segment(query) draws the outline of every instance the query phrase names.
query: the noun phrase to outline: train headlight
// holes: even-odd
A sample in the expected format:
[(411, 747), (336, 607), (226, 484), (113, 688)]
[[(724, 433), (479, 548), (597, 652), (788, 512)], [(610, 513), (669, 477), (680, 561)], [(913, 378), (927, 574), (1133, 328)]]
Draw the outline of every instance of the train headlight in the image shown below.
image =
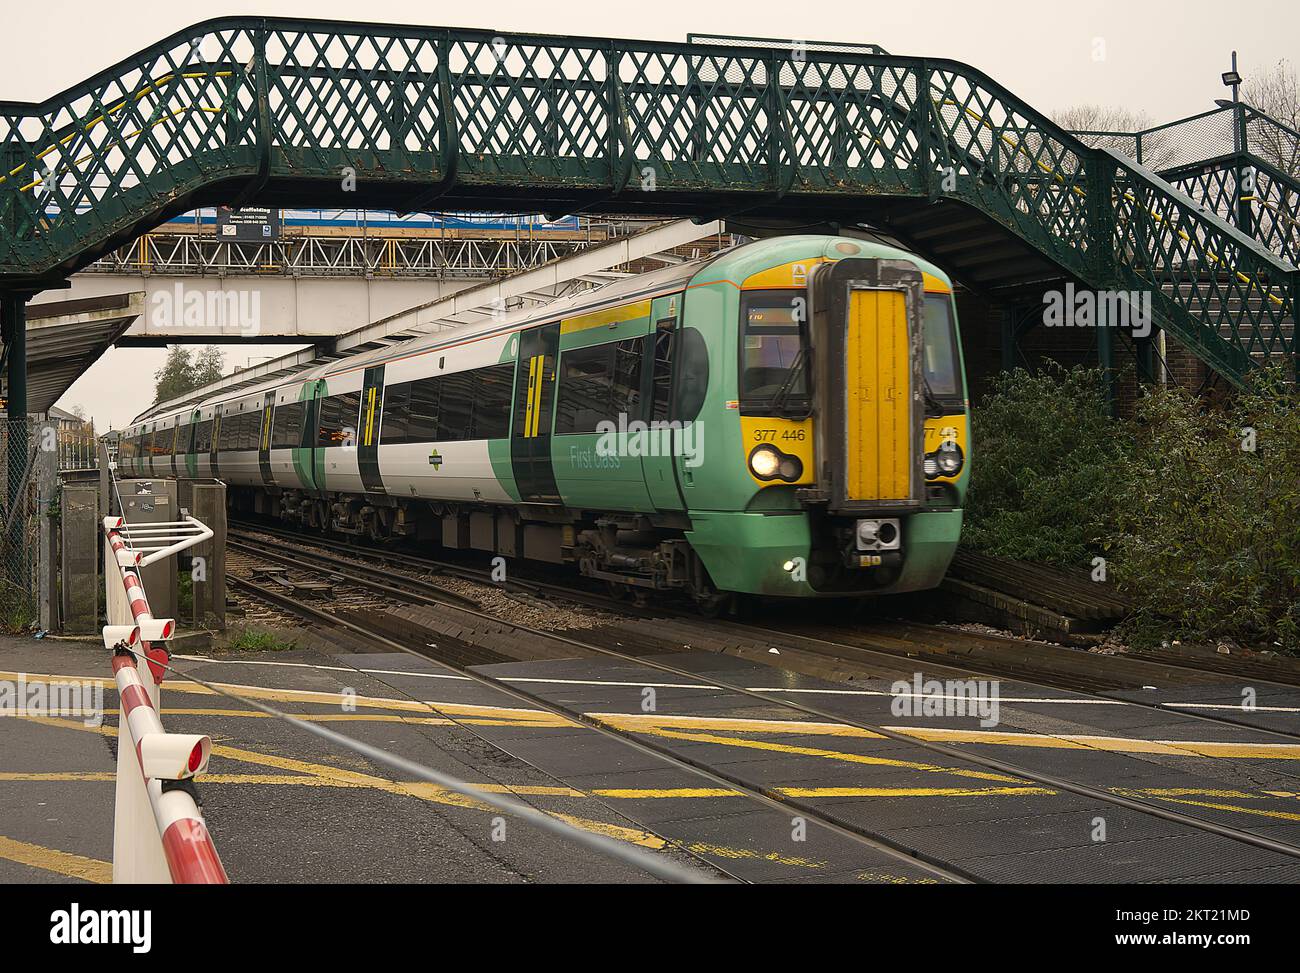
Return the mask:
[(792, 483), (796, 482), (803, 476), (803, 465), (800, 458), (782, 452), (771, 444), (762, 444), (750, 452), (748, 459), (749, 467), (755, 478), (765, 481), (778, 479)]
[(748, 462), (751, 470), (756, 477), (763, 480), (771, 479), (780, 473), (783, 456), (776, 448), (769, 445), (763, 445), (756, 448), (750, 453)]
[(949, 440), (942, 443), (935, 455), (936, 464), (941, 472), (947, 476), (953, 476), (961, 470), (964, 460), (960, 447), (956, 442)]

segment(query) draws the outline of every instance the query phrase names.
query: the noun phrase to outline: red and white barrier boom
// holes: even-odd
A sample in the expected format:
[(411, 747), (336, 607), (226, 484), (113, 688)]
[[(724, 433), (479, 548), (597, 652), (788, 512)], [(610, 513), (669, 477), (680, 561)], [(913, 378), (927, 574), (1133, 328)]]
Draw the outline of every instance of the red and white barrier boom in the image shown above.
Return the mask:
[[(175, 621), (152, 617), (138, 569), (212, 536), (212, 531), (195, 519), (131, 528), (122, 517), (105, 517), (103, 522), (106, 538), (106, 588), (109, 625), (103, 629), (104, 645), (114, 651), (112, 664), (120, 700), (114, 834), (113, 881), (119, 883), (227, 884), (228, 880), (198, 806), (190, 780), (207, 769), (211, 747), (209, 736), (166, 733), (159, 717), (159, 693), (169, 654), (164, 644), (174, 636)], [(139, 549), (130, 543), (133, 537), (143, 542)], [(136, 665), (141, 656), (148, 664)], [(122, 584), (113, 583), (115, 573)]]

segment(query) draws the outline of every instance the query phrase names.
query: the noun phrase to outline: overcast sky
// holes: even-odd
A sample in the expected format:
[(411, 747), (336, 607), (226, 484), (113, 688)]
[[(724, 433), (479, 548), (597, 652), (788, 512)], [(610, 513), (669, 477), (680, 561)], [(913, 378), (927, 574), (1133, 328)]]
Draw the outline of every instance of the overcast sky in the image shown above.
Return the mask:
[[(4, 33), (0, 37), (0, 99), (41, 100), (190, 23), (227, 14), (310, 17), (570, 34), (683, 40), (688, 32), (876, 43), (893, 53), (951, 58), (973, 64), (1048, 114), (1084, 102), (1125, 105), (1160, 122), (1207, 109), (1224, 93), (1219, 77), (1234, 47), (1247, 77), (1291, 55), (1300, 32), (1300, 1), (1266, 0), (1245, 5), (1193, 0), (1184, 3), (1135, 0), (1095, 0), (1069, 4), (1047, 0), (914, 0), (886, 3), (869, 0), (824, 0), (820, 3), (789, 3), (758, 0), (656, 0), (649, 2), (497, 0), (468, 7), (401, 0), (372, 0), (364, 4), (327, 0), (261, 0), (257, 4), (184, 3), (138, 0), (126, 4), (79, 0), (6, 3)], [(163, 350), (119, 350), (90, 370), (60, 402), (61, 407), (82, 404), (102, 428), (125, 423), (152, 399), (152, 374), (165, 355)], [(125, 368), (137, 377), (139, 395), (109, 391), (105, 378), (110, 368)], [(286, 350), (283, 345), (228, 347), (227, 364)]]

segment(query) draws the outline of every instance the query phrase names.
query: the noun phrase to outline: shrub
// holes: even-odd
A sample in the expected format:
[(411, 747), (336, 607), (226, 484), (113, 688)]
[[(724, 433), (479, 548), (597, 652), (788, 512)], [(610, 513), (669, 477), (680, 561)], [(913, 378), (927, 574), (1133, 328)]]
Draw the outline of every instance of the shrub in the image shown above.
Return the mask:
[(1281, 382), (1277, 373), (1262, 373), (1250, 388), (1213, 404), (1177, 387), (1155, 389), (1139, 398), (1132, 420), (1110, 417), (1097, 370), (1057, 368), (1035, 376), (1020, 370), (998, 377), (991, 392), (973, 409), (974, 465), (963, 543), (991, 554), (1076, 568), (1087, 567), (1096, 554), (1107, 557), (1108, 576), (1135, 601), (1136, 613), (1122, 628), (1123, 635), (1138, 645), (1172, 637), (1200, 641), (1228, 638), (1300, 652), (1300, 393)]
[(1115, 478), (1125, 465), (1132, 439), (1124, 423), (1109, 414), (1099, 370), (1055, 367), (1037, 375), (1018, 369), (995, 378), (993, 388), (972, 411), (974, 468), (967, 501), (963, 543), (991, 554), (1078, 569), (1087, 568), (1093, 556), (1101, 552), (1116, 520)]
[(1136, 443), (1127, 477), (1117, 480), (1118, 513), (1113, 538), (1115, 580), (1138, 602), (1139, 610), (1126, 629), (1139, 642), (1172, 635), (1195, 639), (1235, 638), (1242, 641), (1275, 643), (1292, 651), (1300, 647), (1300, 397), (1268, 375), (1227, 403), (1209, 407), (1185, 391), (1175, 388), (1154, 391), (1139, 402), (1133, 424)]

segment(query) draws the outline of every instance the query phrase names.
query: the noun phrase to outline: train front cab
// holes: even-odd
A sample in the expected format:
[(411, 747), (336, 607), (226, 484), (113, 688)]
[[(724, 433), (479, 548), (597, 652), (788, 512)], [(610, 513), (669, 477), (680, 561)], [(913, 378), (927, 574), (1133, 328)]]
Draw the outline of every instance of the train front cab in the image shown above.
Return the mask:
[(817, 485), (801, 495), (811, 516), (810, 581), (822, 591), (908, 591), (934, 587), (942, 580), (960, 535), (963, 490), (957, 486), (969, 454), (967, 419), (950, 289), (908, 260), (852, 258), (818, 265), (810, 274), (809, 341), (814, 353), (813, 400), (822, 420), (816, 424)]
[[(698, 519), (693, 543), (720, 588), (763, 595), (806, 597), (897, 593), (932, 588), (941, 581), (958, 543), (969, 464), (970, 441), (961, 356), (950, 285), (898, 251), (899, 257), (858, 257), (808, 262), (805, 319), (798, 324), (807, 373), (777, 384), (778, 390), (766, 403), (747, 400), (744, 362), (740, 373), (740, 428), (749, 475), (772, 491), (761, 490), (745, 511)], [(756, 297), (740, 301), (741, 356), (755, 321), (768, 313)], [(725, 520), (731, 544), (715, 543)], [(791, 374), (804, 367), (782, 356)]]

